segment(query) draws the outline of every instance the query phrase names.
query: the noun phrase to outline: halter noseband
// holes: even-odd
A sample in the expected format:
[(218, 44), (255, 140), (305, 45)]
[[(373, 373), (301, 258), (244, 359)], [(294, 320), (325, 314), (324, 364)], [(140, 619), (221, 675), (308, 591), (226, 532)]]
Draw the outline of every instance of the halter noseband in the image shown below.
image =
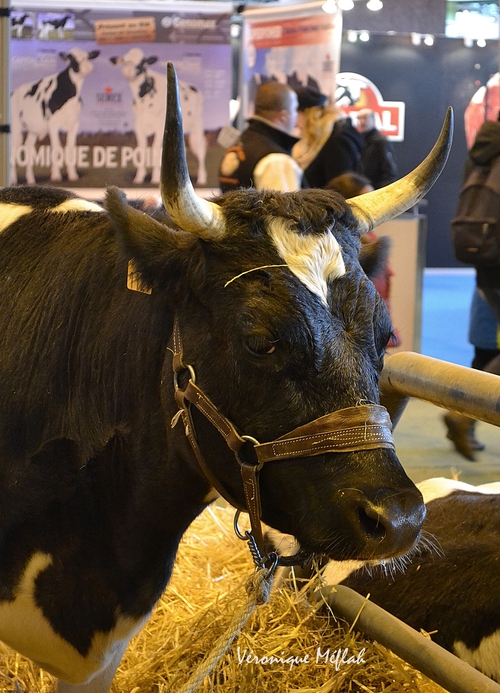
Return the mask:
[[(173, 334), (173, 350), (174, 394), (179, 410), (172, 420), (172, 428), (182, 416), (186, 436), (203, 474), (224, 499), (237, 509), (235, 520), (235, 529), (240, 538), (248, 539), (254, 560), (258, 566), (265, 567), (265, 561), (278, 562), (277, 557), (266, 555), (261, 524), (262, 514), (259, 483), (259, 473), (265, 463), (280, 460), (315, 456), (328, 452), (350, 452), (381, 448), (395, 448), (391, 433), (392, 424), (387, 410), (381, 405), (367, 404), (346, 408), (323, 416), (299, 427), (273, 441), (261, 443), (251, 436), (239, 434), (235, 427), (195, 383), (195, 373), (192, 366), (184, 364), (179, 326), (175, 318)], [(242, 479), (246, 508), (241, 507), (207, 465), (198, 444), (190, 407), (195, 407), (220, 433), (239, 464)], [(240, 511), (248, 512), (252, 530), (243, 537), (236, 526)], [(250, 445), (255, 453), (256, 463), (249, 463), (241, 458), (240, 453), (244, 447)], [(179, 374), (189, 372), (189, 381), (183, 390), (179, 385)], [(292, 564), (282, 558), (280, 564)]]

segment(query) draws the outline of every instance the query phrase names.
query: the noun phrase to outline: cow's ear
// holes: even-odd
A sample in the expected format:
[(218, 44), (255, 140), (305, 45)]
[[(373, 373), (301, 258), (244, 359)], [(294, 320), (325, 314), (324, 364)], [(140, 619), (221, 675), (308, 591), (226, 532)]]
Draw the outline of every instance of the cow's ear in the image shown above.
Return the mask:
[(147, 58), (143, 61), (150, 65), (156, 63), (158, 59), (156, 56), (151, 56)]
[(62, 60), (66, 61), (69, 60), (70, 57), (69, 54), (63, 52), (59, 52), (59, 56)]
[(93, 59), (97, 58), (100, 54), (100, 51), (98, 50), (93, 50), (88, 53), (88, 59), (92, 60)]
[(128, 258), (133, 258), (135, 266), (151, 287), (163, 282), (166, 275), (173, 272), (173, 265), (180, 263), (189, 255), (189, 249), (196, 240), (193, 236), (182, 231), (169, 228), (147, 214), (132, 207), (127, 203), (124, 195), (118, 188), (110, 187), (107, 191), (105, 204), (112, 224)]

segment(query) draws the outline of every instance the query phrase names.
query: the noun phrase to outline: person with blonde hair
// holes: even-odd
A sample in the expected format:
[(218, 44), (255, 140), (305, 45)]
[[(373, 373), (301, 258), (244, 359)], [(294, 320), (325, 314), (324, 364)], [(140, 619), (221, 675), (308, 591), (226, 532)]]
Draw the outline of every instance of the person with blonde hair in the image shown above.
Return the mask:
[(301, 131), (301, 138), (292, 151), (292, 155), (304, 172), (305, 177), (310, 187), (324, 188), (334, 178), (348, 171), (357, 173), (360, 168), (360, 157), (363, 144), (362, 137), (353, 126), (351, 121), (340, 108), (327, 104), (327, 97), (314, 87), (299, 86), (295, 89), (298, 99), (298, 116), (297, 125)]

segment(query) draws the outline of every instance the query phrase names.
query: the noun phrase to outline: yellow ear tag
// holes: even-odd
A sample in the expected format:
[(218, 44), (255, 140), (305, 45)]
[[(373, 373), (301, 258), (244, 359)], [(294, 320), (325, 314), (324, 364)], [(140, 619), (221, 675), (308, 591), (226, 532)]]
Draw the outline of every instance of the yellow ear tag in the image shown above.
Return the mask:
[(128, 265), (127, 288), (134, 291), (146, 294), (152, 294), (152, 289), (145, 284), (141, 279), (139, 274), (136, 268), (133, 260), (129, 260)]

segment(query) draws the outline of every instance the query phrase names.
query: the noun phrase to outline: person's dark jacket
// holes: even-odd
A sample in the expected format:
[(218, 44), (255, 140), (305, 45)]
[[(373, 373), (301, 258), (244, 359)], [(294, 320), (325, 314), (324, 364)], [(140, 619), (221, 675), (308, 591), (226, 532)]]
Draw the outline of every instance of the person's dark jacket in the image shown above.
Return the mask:
[(336, 121), (330, 136), (317, 156), (305, 170), (304, 174), (309, 186), (316, 188), (324, 188), (330, 180), (346, 172), (360, 172), (360, 156), (363, 144), (362, 137), (353, 126), (350, 118)]
[[(474, 143), (469, 152), (464, 169), (464, 181), (467, 179), (474, 165), (485, 166), (490, 165), (494, 159), (500, 155), (500, 122), (496, 121), (485, 121), (477, 133)], [(500, 288), (500, 265), (496, 266), (476, 266), (476, 283), (479, 288)]]
[(368, 178), (375, 189), (378, 189), (395, 181), (398, 174), (397, 168), (392, 147), (386, 137), (375, 128), (363, 134), (364, 143), (361, 155), (361, 172)]
[(489, 165), (500, 153), (500, 122), (496, 121), (485, 121), (478, 131), (473, 145), (469, 151), (468, 157), (465, 164), (464, 175), (464, 181), (469, 175), (473, 165)]
[(291, 156), (291, 152), (294, 145), (299, 139), (264, 122), (260, 119), (250, 118), (248, 126), (241, 135), (237, 144), (227, 150), (225, 157), (230, 153), (234, 153), (239, 162), (237, 168), (228, 175), (220, 174), (219, 183), (222, 192), (226, 192), (254, 186), (253, 175), (254, 170), (259, 161), (270, 154), (279, 153)]

